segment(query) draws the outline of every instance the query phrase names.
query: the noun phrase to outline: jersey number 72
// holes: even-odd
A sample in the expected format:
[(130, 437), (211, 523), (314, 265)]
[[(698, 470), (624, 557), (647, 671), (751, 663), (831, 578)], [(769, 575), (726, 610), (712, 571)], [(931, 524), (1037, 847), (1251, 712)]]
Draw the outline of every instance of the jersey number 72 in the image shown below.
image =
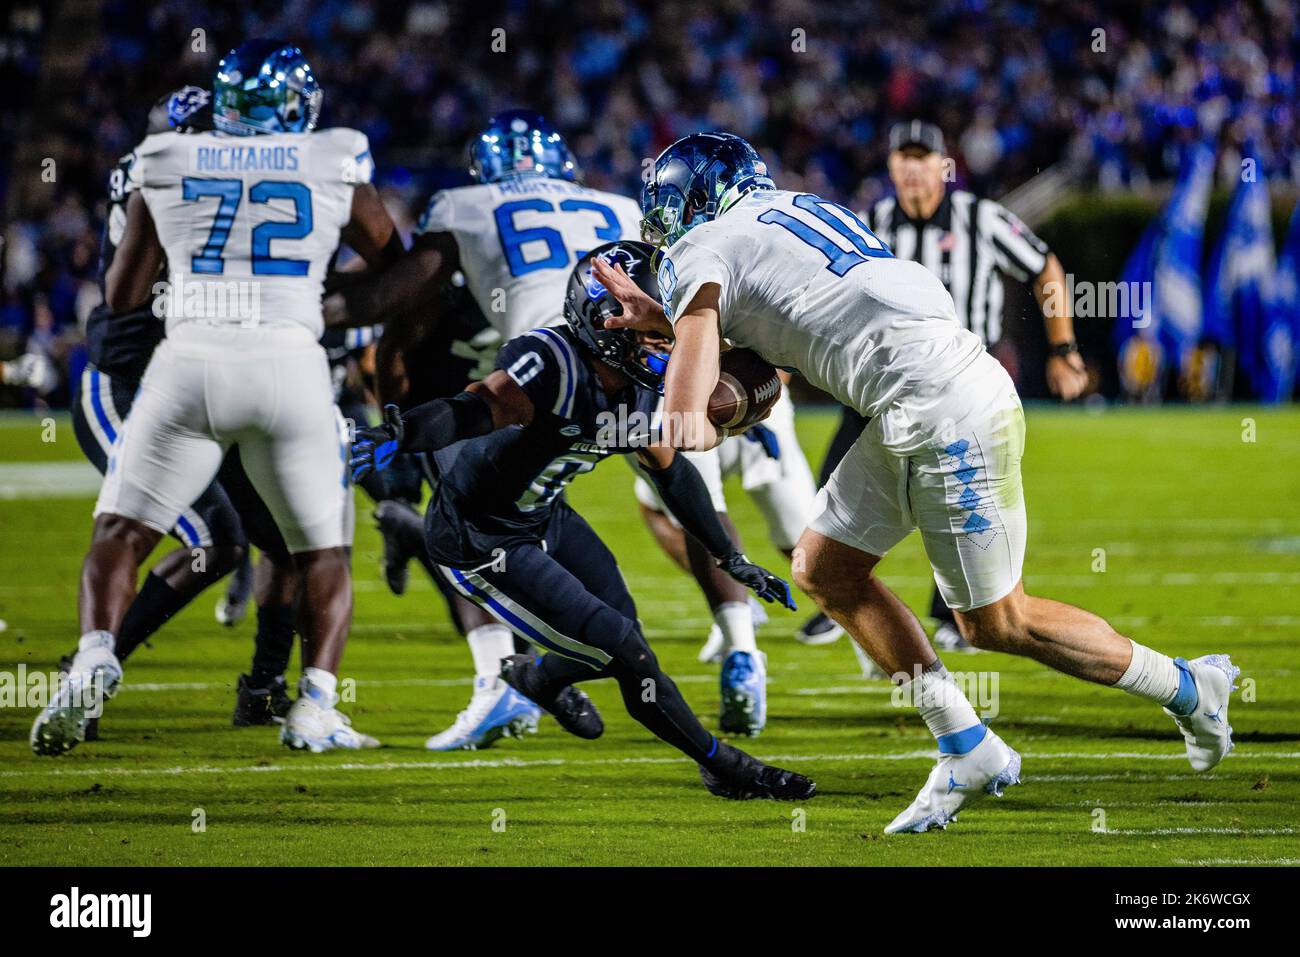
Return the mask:
[[(277, 180), (262, 180), (249, 187), (248, 196), (250, 203), (266, 203), (273, 199), (287, 199), (293, 202), (295, 216), (293, 220), (265, 222), (253, 228), (251, 236), (251, 260), (253, 275), (307, 276), (311, 265), (309, 260), (273, 257), (270, 253), (271, 241), (277, 239), (303, 239), (311, 233), (313, 226), (311, 189), (302, 183)], [(242, 197), (243, 185), (240, 179), (214, 179), (185, 176), (182, 180), (183, 198), (188, 201), (214, 198), (218, 200), (210, 232), (201, 252), (191, 258), (191, 270), (197, 274), (219, 275), (224, 273), (223, 253)]]

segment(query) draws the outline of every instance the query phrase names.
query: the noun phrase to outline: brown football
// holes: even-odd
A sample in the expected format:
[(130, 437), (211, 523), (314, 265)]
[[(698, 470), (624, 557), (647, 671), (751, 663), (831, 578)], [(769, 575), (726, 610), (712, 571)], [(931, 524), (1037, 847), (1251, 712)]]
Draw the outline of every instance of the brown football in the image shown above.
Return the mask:
[(736, 348), (723, 353), (720, 362), (720, 377), (708, 403), (708, 417), (712, 424), (733, 432), (742, 431), (765, 417), (777, 400), (781, 391), (781, 382), (774, 367), (750, 349)]

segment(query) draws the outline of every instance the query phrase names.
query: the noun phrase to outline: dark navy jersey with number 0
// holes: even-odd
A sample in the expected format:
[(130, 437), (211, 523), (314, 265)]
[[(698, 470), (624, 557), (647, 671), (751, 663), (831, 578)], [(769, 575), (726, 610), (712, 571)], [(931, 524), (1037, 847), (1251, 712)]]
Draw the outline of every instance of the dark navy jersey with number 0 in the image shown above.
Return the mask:
[(594, 468), (601, 459), (647, 446), (659, 399), (657, 392), (630, 384), (616, 396), (606, 395), (580, 346), (565, 327), (537, 329), (509, 341), (498, 354), (496, 365), (507, 373), (530, 398), (536, 412), (528, 427), (512, 426), (449, 447), (434, 454), (439, 480), (426, 522), (428, 544), (434, 558), (445, 565), (474, 564), (504, 539), (541, 538), (556, 502), (571, 479)]

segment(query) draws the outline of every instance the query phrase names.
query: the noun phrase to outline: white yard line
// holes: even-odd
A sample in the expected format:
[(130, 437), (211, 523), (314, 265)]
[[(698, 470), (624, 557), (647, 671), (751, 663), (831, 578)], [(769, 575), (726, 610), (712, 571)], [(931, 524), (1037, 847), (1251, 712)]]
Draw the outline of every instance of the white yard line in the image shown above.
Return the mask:
[[(474, 682), (473, 676), (441, 679), (429, 678), (381, 679), (356, 679), (357, 687), (470, 687)], [(120, 691), (155, 692), (163, 692), (193, 690), (229, 690), (234, 688), (234, 681), (229, 682), (179, 682), (123, 683)], [(673, 679), (678, 683), (710, 683), (718, 681), (714, 676), (693, 674), (683, 676)]]
[(1297, 833), (1296, 829), (1291, 827), (1271, 828), (1203, 827), (1172, 827), (1162, 828), (1110, 829), (1094, 832), (1111, 836), (1167, 836), (1190, 835), (1228, 835), (1251, 836), (1283, 836)]
[[(148, 768), (123, 767), (63, 768), (0, 771), (0, 779), (109, 776), (116, 777), (278, 773), (332, 773), (348, 771), (385, 771), (577, 767), (636, 765), (669, 765), (689, 762), (685, 757), (636, 757), (581, 759), (528, 759), (506, 758), (494, 759), (354, 762), (335, 764), (312, 764), (305, 755), (302, 763), (223, 767), (207, 765)], [(879, 761), (933, 761), (937, 753), (929, 749), (895, 753), (816, 754), (758, 755), (762, 760), (773, 763)], [(1027, 760), (1185, 760), (1185, 755), (1124, 752), (1079, 753), (1075, 752), (1029, 753), (1022, 755)], [(1244, 754), (1239, 750), (1229, 757), (1234, 762), (1256, 760), (1300, 760), (1300, 752)], [(1029, 773), (1025, 780), (1084, 780), (1081, 776), (1039, 777)], [(1205, 780), (1205, 775), (1178, 775)], [(1108, 779), (1117, 775), (1086, 779)]]

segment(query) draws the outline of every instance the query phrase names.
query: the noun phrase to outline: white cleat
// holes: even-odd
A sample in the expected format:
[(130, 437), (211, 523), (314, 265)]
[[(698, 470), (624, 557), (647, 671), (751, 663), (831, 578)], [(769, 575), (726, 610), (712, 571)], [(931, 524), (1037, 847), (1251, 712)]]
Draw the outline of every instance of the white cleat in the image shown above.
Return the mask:
[(289, 712), (281, 731), (281, 742), (294, 750), (308, 750), (315, 753), (339, 749), (362, 749), (377, 748), (381, 746), (379, 741), (352, 728), (349, 718), (332, 707), (325, 707), (306, 694), (300, 694)]
[(37, 755), (57, 756), (66, 753), (85, 739), (87, 726), (91, 719), (101, 715), (104, 701), (114, 696), (121, 682), (123, 670), (113, 651), (112, 637), (105, 634), (85, 637), (50, 702), (35, 719), (28, 740)]
[(425, 748), (432, 751), (473, 750), (487, 748), (503, 737), (520, 738), (527, 733), (535, 733), (542, 710), (536, 705), (522, 696), (498, 676), (477, 676), (472, 697), (468, 707), (460, 712), (451, 727), (425, 740)]
[(711, 629), (705, 643), (701, 646), (696, 659), (701, 663), (721, 663), (725, 644), (723, 633), (718, 625), (714, 624)]
[(970, 654), (978, 653), (978, 649), (966, 641), (955, 624), (948, 622), (942, 622), (937, 626), (933, 639), (933, 643), (936, 648), (942, 651)]
[(990, 728), (981, 743), (965, 755), (942, 755), (915, 800), (885, 828), (885, 833), (921, 833), (934, 828), (944, 829), (955, 820), (960, 811), (987, 795), (1001, 797), (1006, 788), (1020, 783), (1021, 756), (1003, 742)]
[(850, 645), (856, 657), (864, 680), (883, 680), (889, 677), (865, 652), (855, 641), (850, 638)]
[(1199, 699), (1197, 706), (1190, 715), (1180, 716), (1165, 708), (1165, 712), (1173, 717), (1183, 735), (1190, 764), (1195, 771), (1200, 772), (1214, 768), (1233, 748), (1232, 729), (1228, 722), (1228, 700), (1242, 669), (1232, 664), (1228, 655), (1215, 654), (1204, 656), (1185, 663), (1182, 659), (1175, 659), (1187, 665), (1195, 682)]

